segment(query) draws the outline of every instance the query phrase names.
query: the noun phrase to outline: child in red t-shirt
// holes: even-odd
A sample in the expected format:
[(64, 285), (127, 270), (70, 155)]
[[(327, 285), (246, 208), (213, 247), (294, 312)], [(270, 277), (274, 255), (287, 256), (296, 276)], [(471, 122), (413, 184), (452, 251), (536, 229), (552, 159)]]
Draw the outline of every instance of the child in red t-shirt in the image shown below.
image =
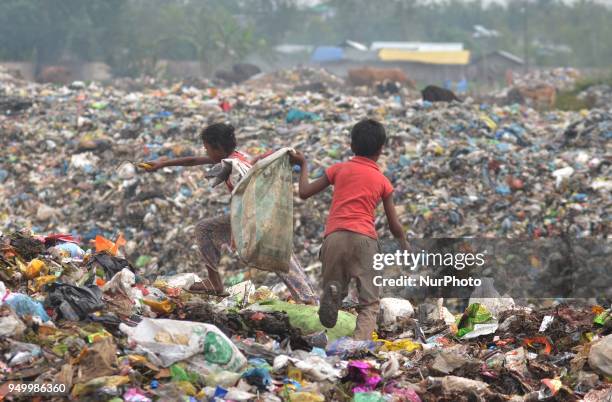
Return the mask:
[(374, 223), (376, 206), (382, 201), (392, 234), (399, 241), (402, 248), (407, 249), (406, 236), (398, 219), (393, 201), (393, 188), (390, 182), (380, 171), (377, 163), (387, 138), (383, 124), (371, 119), (359, 121), (351, 130), (351, 149), (356, 155), (347, 162), (338, 163), (328, 168), (323, 176), (311, 183), (308, 178), (308, 168), (304, 155), (298, 152), (291, 153), (293, 163), (301, 166), (299, 189), (300, 198), (306, 199), (322, 191), (331, 184), (334, 188), (332, 203), (325, 230), (323, 243), (320, 253), (323, 277), (323, 295), (319, 312), (319, 318), (324, 327), (331, 328), (335, 326), (341, 301), (348, 294), (348, 284), (352, 278), (356, 279), (360, 306), (354, 337), (358, 339), (370, 339), (372, 332), (376, 330), (376, 322), (379, 309), (379, 288), (374, 285), (373, 280), (376, 272), (373, 268), (373, 259), (375, 254), (380, 252)]

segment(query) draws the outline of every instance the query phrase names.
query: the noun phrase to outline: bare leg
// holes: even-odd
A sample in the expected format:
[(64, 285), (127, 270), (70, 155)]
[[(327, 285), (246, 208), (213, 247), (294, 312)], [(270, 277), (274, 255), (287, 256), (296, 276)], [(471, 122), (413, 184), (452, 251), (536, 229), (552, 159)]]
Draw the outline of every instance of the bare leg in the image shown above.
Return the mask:
[(285, 273), (278, 273), (277, 276), (281, 278), (289, 290), (294, 300), (307, 304), (318, 304), (318, 297), (308, 277), (301, 266), (296, 256), (292, 252), (289, 272)]
[[(223, 246), (231, 244), (231, 224), (229, 215), (224, 215), (218, 217), (206, 219), (199, 222), (196, 227), (196, 236), (198, 244), (208, 275), (208, 280), (202, 285), (206, 288), (201, 290), (209, 290), (219, 293), (223, 292), (224, 288), (222, 279), (218, 271), (218, 264), (220, 259)], [(295, 255), (292, 254), (290, 265), (290, 271), (287, 273), (279, 273), (278, 276), (284, 281), (295, 300), (301, 302), (309, 304), (317, 304), (318, 298), (313, 287)]]
[(208, 277), (208, 281), (211, 289), (218, 293), (222, 293), (224, 289), (223, 282), (219, 272), (207, 266)]
[(231, 243), (231, 230), (230, 219), (228, 215), (221, 216), (202, 220), (197, 224), (195, 229), (197, 242), (208, 274), (208, 280), (204, 286), (219, 293), (223, 292), (223, 282), (218, 270), (218, 265), (221, 255), (222, 245)]
[(377, 331), (377, 319), (379, 311), (379, 302), (374, 302), (370, 304), (360, 306), (358, 313), (356, 324), (356, 328), (354, 334), (354, 338), (358, 340), (370, 340), (372, 332)]

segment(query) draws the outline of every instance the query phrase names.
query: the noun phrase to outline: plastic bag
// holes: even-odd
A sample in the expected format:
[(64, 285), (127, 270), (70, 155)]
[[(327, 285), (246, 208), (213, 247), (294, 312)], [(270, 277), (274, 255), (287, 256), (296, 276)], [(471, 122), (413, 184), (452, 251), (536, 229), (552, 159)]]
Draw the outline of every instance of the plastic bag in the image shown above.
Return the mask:
[(326, 398), (322, 395), (317, 393), (309, 392), (293, 392), (289, 394), (289, 402), (324, 402)]
[(24, 324), (17, 316), (13, 311), (9, 310), (9, 314), (5, 315), (0, 311), (1, 315), (0, 316), (0, 337), (4, 337), (8, 336), (13, 337), (18, 337), (24, 332), (26, 328)]
[(384, 298), (380, 300), (380, 308), (381, 314), (380, 316), (383, 326), (393, 326), (399, 318), (400, 319), (414, 316), (414, 308), (408, 300), (395, 298)]
[(189, 290), (194, 283), (198, 282), (202, 282), (202, 280), (197, 274), (193, 273), (183, 273), (174, 275), (171, 276), (159, 277), (155, 280), (167, 286), (173, 288), (180, 288), (184, 290)]
[(119, 250), (119, 248), (125, 246), (126, 242), (122, 234), (119, 234), (117, 241), (113, 242), (103, 237), (104, 236), (97, 235), (95, 239), (95, 247), (97, 253), (102, 252), (107, 252), (114, 256), (116, 256)]
[[(127, 376), (120, 376), (116, 375), (114, 376), (103, 376), (96, 378), (84, 383), (75, 384), (71, 392), (71, 398), (76, 399), (81, 399), (86, 400), (85, 396), (90, 396), (87, 400), (100, 399), (109, 400), (108, 395), (119, 396), (121, 391), (122, 386), (130, 382), (130, 378)], [(93, 398), (93, 394), (99, 397), (97, 398)], [(106, 396), (103, 399), (102, 396)]]
[[(498, 324), (493, 319), (491, 314), (484, 305), (476, 303), (469, 305), (462, 316), (458, 320), (457, 324), (459, 329), (457, 333), (458, 338), (464, 337), (466, 334), (475, 330), (475, 325), (480, 324)], [(490, 326), (494, 333), (497, 328), (497, 326)], [(489, 329), (488, 325), (486, 328)], [(484, 335), (485, 333), (479, 334)]]
[(13, 311), (20, 317), (28, 315), (36, 316), (40, 318), (43, 322), (49, 321), (49, 317), (46, 312), (42, 304), (38, 301), (33, 300), (33, 299), (26, 295), (18, 293), (11, 293), (6, 296), (5, 303), (10, 306)]
[(476, 288), (472, 293), (469, 300), (469, 305), (475, 304), (479, 304), (485, 307), (494, 317), (498, 317), (501, 312), (514, 308), (515, 304), (513, 299), (508, 297), (502, 297), (497, 291), (494, 286), (493, 279), (491, 278), (483, 278), (481, 286)]
[(318, 315), (318, 307), (314, 306), (299, 304), (294, 304), (279, 300), (270, 300), (252, 305), (248, 308), (254, 311), (272, 312), (270, 311), (282, 311), (286, 313), (292, 326), (300, 329), (304, 335), (311, 335), (325, 330), (330, 342), (345, 336), (352, 336), (356, 325), (356, 318), (353, 314), (343, 311), (339, 311), (337, 323), (334, 328), (326, 329), (320, 322)]
[(134, 295), (132, 292), (132, 287), (135, 283), (135, 274), (127, 268), (125, 268), (113, 276), (111, 280), (106, 283), (102, 288), (102, 292), (111, 292), (120, 293), (133, 299)]
[(26, 269), (25, 275), (27, 279), (33, 279), (37, 277), (46, 269), (46, 265), (45, 262), (39, 259), (33, 259), (28, 265)]
[(413, 341), (409, 339), (399, 339), (392, 341), (385, 340), (378, 337), (379, 334), (373, 333), (372, 338), (374, 342), (383, 342), (383, 350), (388, 351), (406, 351), (411, 352), (415, 350), (422, 349), (422, 344)]
[(168, 314), (174, 310), (174, 306), (168, 298), (165, 293), (157, 288), (153, 287), (147, 287), (146, 289), (148, 293), (142, 300), (143, 303), (151, 308), (152, 311), (159, 314)]
[(45, 306), (56, 309), (61, 317), (73, 321), (84, 320), (87, 316), (91, 312), (103, 309), (105, 305), (101, 298), (102, 294), (101, 289), (94, 285), (87, 287), (81, 287), (63, 283), (49, 283), (45, 289), (49, 292), (45, 302)]
[(469, 339), (478, 338), (476, 337), (492, 334), (496, 332), (499, 326), (497, 322), (492, 323), (478, 324), (474, 324), (473, 329), (461, 336), (461, 338), (465, 340)]
[[(318, 381), (337, 381), (340, 377), (342, 373), (341, 369), (334, 367), (333, 360), (328, 361), (329, 358), (323, 358), (319, 356), (307, 354), (305, 351), (294, 352), (295, 357), (290, 357), (286, 355), (279, 355), (274, 358), (273, 365), (273, 370), (277, 372), (292, 363), (294, 367), (298, 369), (306, 379)], [(300, 352), (304, 352), (304, 354), (298, 353)]]
[(384, 386), (383, 392), (386, 394), (391, 394), (394, 401), (411, 402), (422, 402), (422, 401), (418, 394), (413, 389), (402, 384), (392, 382)]
[(333, 356), (337, 355), (344, 358), (354, 352), (359, 351), (367, 350), (371, 352), (375, 351), (377, 343), (371, 340), (355, 340), (347, 336), (339, 338), (334, 341), (327, 347), (326, 351), (328, 356)]
[(309, 121), (316, 121), (322, 119), (317, 113), (303, 111), (298, 109), (292, 108), (288, 113), (286, 117), (286, 122), (289, 123), (304, 121), (304, 120)]
[(263, 367), (255, 367), (249, 369), (242, 374), (242, 376), (246, 381), (249, 384), (257, 387), (259, 391), (264, 391), (269, 388), (272, 384), (272, 378), (270, 374), (269, 370)]
[(129, 388), (123, 395), (123, 401), (126, 402), (151, 402), (152, 400), (153, 399), (149, 398), (143, 390), (136, 388)]
[(30, 289), (35, 292), (39, 292), (43, 287), (45, 285), (55, 281), (59, 278), (55, 275), (46, 275), (44, 276), (40, 276), (34, 279), (31, 284)]
[(34, 344), (15, 341), (9, 339), (8, 341), (10, 350), (4, 354), (5, 361), (8, 362), (8, 367), (14, 367), (18, 366), (34, 361), (42, 355), (42, 350), (39, 345)]
[(288, 153), (291, 148), (283, 148), (256, 163), (236, 186), (232, 193), (231, 208), (231, 222), (232, 234), (238, 254), (248, 266), (272, 272), (288, 272), (292, 250), (293, 236), (293, 194), (291, 170)]
[(461, 392), (480, 393), (485, 392), (489, 387), (487, 383), (480, 381), (467, 378), (450, 375), (442, 377), (428, 377), (427, 379), (428, 387), (441, 389), (445, 393), (463, 393)]
[(356, 392), (354, 395), (353, 402), (385, 402), (386, 400), (382, 395), (380, 392)]
[(86, 265), (89, 269), (94, 271), (95, 276), (102, 277), (106, 281), (110, 280), (119, 272), (126, 267), (133, 272), (135, 271), (130, 262), (125, 259), (113, 256), (105, 252), (100, 252), (91, 256)]
[(588, 359), (589, 366), (595, 371), (609, 377), (612, 377), (612, 334), (592, 344), (589, 352)]
[(226, 388), (234, 386), (241, 378), (241, 373), (236, 373), (223, 370), (221, 371), (216, 371), (204, 376), (203, 377), (205, 384), (209, 386), (221, 386)]
[(85, 255), (85, 251), (77, 244), (68, 242), (64, 243), (61, 243), (53, 248), (59, 251), (69, 253), (70, 257), (73, 258), (81, 258)]
[(216, 326), (202, 323), (164, 319), (154, 319), (144, 318), (134, 329), (124, 324), (120, 324), (120, 330), (128, 335), (130, 342), (135, 342), (148, 356), (151, 361), (159, 361), (162, 366), (167, 367), (179, 361), (186, 360), (195, 355), (202, 354), (209, 372), (221, 369), (235, 372), (240, 370), (246, 365), (247, 360), (237, 348)]
[(358, 385), (352, 389), (354, 393), (360, 393), (372, 391), (375, 389), (382, 380), (379, 372), (367, 361), (359, 361), (355, 360), (348, 363), (348, 371), (347, 376), (343, 378), (343, 381), (350, 381), (356, 385)]

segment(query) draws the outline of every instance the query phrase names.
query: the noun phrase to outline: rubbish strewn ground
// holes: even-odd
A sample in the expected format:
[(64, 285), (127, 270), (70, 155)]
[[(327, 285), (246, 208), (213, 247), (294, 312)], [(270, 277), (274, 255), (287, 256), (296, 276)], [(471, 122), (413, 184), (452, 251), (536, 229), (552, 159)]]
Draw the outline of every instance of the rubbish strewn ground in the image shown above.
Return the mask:
[[(578, 112), (540, 111), (516, 104), (497, 106), (472, 102), (432, 104), (415, 100), (409, 91), (383, 98), (364, 89), (345, 88), (339, 80), (320, 71), (298, 70), (267, 75), (230, 88), (214, 88), (204, 81), (171, 85), (127, 81), (111, 86), (77, 83), (67, 87), (33, 84), (5, 78), (0, 83), (0, 301), (0, 395), (5, 395), (9, 380), (66, 383), (73, 399), (142, 401), (160, 399), (303, 401), (343, 400), (370, 401), (603, 401), (612, 399), (610, 305), (597, 305), (598, 300), (560, 300), (524, 306), (475, 300), (464, 310), (445, 300), (388, 300), (382, 305), (402, 310), (382, 312), (379, 330), (373, 341), (356, 342), (348, 338), (356, 320), (349, 307), (333, 330), (324, 333), (314, 308), (295, 305), (273, 277), (239, 267), (230, 255), (223, 258), (225, 274), (232, 296), (221, 300), (188, 291), (203, 275), (192, 233), (197, 220), (229, 210), (229, 195), (208, 186), (205, 169), (168, 169), (145, 175), (134, 164), (146, 160), (203, 153), (198, 131), (211, 121), (229, 121), (237, 127), (239, 147), (253, 155), (284, 146), (297, 147), (307, 155), (315, 177), (327, 166), (349, 156), (348, 128), (365, 115), (383, 120), (391, 137), (382, 162), (385, 174), (393, 181), (399, 214), (411, 237), (474, 236), (529, 238), (558, 236), (605, 238), (610, 236), (612, 111), (603, 107)], [(315, 281), (318, 274), (316, 258), (331, 195), (330, 191), (307, 202), (296, 201), (295, 251)], [(385, 220), (376, 222), (385, 243), (389, 240)]]

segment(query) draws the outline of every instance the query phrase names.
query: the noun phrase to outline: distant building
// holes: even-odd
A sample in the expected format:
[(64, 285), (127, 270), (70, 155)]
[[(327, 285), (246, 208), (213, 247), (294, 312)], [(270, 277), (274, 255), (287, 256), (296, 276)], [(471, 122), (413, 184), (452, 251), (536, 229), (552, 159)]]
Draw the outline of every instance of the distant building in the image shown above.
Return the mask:
[(370, 46), (354, 41), (346, 40), (342, 43), (328, 46), (314, 46), (290, 44), (282, 44), (275, 48), (276, 57), (271, 61), (251, 57), (247, 60), (257, 65), (265, 71), (302, 65), (320, 66), (337, 75), (346, 77), (349, 69), (367, 66), (378, 68), (399, 68), (406, 72), (407, 76), (422, 86), (430, 84), (443, 85), (449, 81), (456, 83), (464, 80), (494, 83), (504, 81), (507, 71), (515, 71), (523, 68), (524, 63), (522, 59), (510, 53), (502, 51), (491, 52), (484, 57), (473, 59), (470, 51), (465, 49), (463, 43), (399, 42), (373, 42)]
[(445, 42), (402, 42), (376, 41), (371, 43), (370, 50), (374, 51), (386, 49), (416, 51), (445, 51), (449, 52), (454, 51), (460, 51), (464, 50), (462, 43), (457, 43), (453, 42), (449, 43)]
[(381, 49), (378, 54), (380, 60), (386, 63), (395, 65), (403, 69), (408, 75), (412, 79), (425, 85), (430, 84), (439, 84), (446, 81), (458, 81), (466, 77), (467, 67), (470, 61), (470, 52), (462, 49), (463, 44), (457, 44), (453, 47), (445, 46), (448, 44), (440, 44), (440, 46), (424, 46), (417, 50)]
[(342, 47), (334, 46), (318, 46), (314, 51), (311, 56), (311, 61), (315, 63), (322, 63), (337, 62), (341, 61), (345, 59), (344, 50)]
[(281, 54), (292, 54), (308, 52), (308, 53), (313, 52), (314, 46), (307, 45), (293, 44), (281, 44), (274, 47), (275, 51)]
[(315, 48), (311, 58), (311, 62), (318, 64), (337, 75), (346, 76), (349, 69), (367, 66), (379, 68), (399, 68), (405, 71), (408, 77), (424, 85), (433, 83), (440, 84), (448, 80), (458, 81), (466, 77), (466, 69), (470, 60), (470, 52), (464, 49), (462, 43), (395, 42), (373, 42), (369, 48), (361, 44), (347, 40), (340, 46)]
[(494, 51), (478, 58), (473, 61), (469, 67), (468, 72), (468, 77), (470, 80), (485, 81), (490, 84), (504, 81), (508, 72), (513, 72), (522, 70), (524, 67), (524, 59), (505, 51)]

